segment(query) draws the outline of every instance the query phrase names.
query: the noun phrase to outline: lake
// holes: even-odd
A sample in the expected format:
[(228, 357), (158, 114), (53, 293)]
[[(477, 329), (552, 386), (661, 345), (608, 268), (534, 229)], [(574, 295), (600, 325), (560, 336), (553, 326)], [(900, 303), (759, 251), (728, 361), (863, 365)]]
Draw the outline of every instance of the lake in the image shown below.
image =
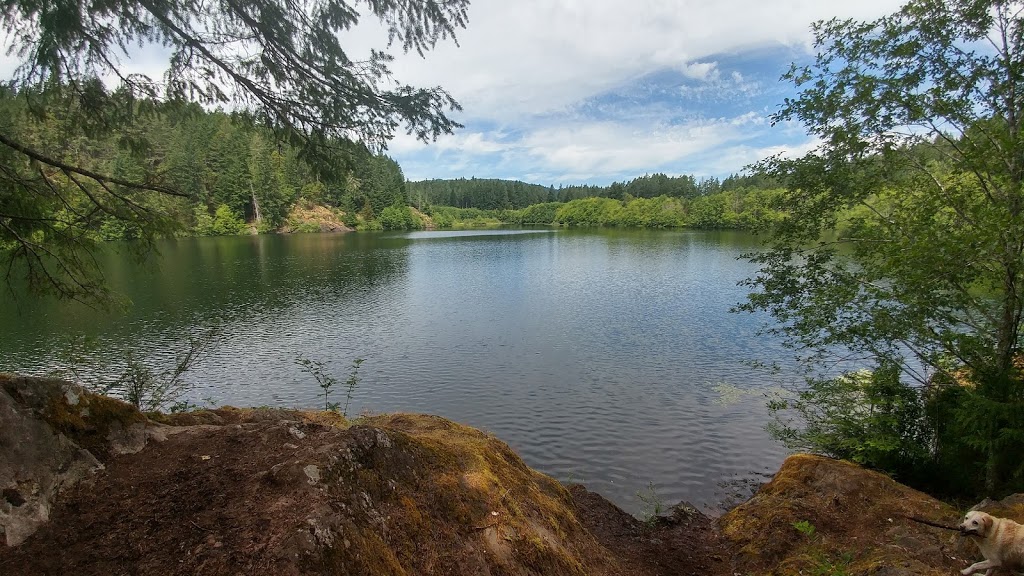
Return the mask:
[[(756, 269), (738, 255), (759, 248), (754, 236), (732, 232), (543, 229), (394, 233), (316, 234), (178, 239), (160, 244), (161, 257), (141, 264), (115, 254), (103, 255), (110, 285), (133, 302), (127, 311), (109, 313), (51, 300), (15, 300), (6, 292), (0, 302), (0, 370), (40, 374), (60, 365), (61, 346), (71, 334), (98, 338), (93, 363), (118, 365), (127, 350), (157, 366), (167, 366), (187, 335), (218, 325), (222, 333), (215, 348), (187, 378), (196, 386), (190, 400), (244, 406), (323, 407), (323, 397), (313, 378), (295, 363), (298, 356), (322, 361), (342, 384), (355, 357), (365, 359), (349, 413), (405, 411), (437, 414), (486, 430), (510, 444), (530, 466), (564, 481), (581, 482), (635, 514), (644, 508), (638, 492), (669, 505), (684, 499), (709, 510), (745, 482), (776, 470), (786, 451), (766, 435), (765, 397), (786, 382), (750, 366), (749, 361), (788, 362), (789, 356), (775, 340), (755, 333), (766, 317), (728, 312), (746, 293), (737, 283)], [(343, 388), (330, 399), (344, 403)]]

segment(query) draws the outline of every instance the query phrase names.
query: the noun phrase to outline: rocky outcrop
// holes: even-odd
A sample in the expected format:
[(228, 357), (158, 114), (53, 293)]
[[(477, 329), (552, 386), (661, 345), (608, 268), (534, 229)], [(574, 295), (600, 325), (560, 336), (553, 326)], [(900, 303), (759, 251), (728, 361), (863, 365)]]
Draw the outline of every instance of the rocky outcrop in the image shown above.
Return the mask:
[[(53, 381), (29, 395), (36, 398), (66, 397), (53, 403), (25, 398), (6, 409), (4, 417), (31, 431), (38, 448), (18, 452), (22, 468), (32, 463), (37, 485), (52, 487), (47, 498), (34, 503), (37, 509), (48, 509), (52, 522), (41, 524), (48, 514), (36, 514), (33, 537), (24, 538), (32, 530), (16, 528), (19, 546), (0, 549), (0, 573), (31, 574), (321, 574), (400, 575), (404, 574), (583, 575), (637, 574), (621, 566), (575, 517), (573, 496), (559, 483), (528, 468), (504, 443), (479, 431), (431, 416), (393, 415), (368, 418), (355, 425), (334, 414), (273, 410), (224, 409), (163, 418), (166, 423), (132, 422), (140, 414), (112, 422), (94, 421), (101, 398)], [(111, 442), (137, 423), (145, 426), (146, 449), (130, 454), (113, 449)], [(78, 481), (105, 462), (105, 469), (74, 489), (59, 470), (78, 461)], [(105, 457), (92, 457), (77, 441), (87, 441)], [(11, 498), (22, 509), (28, 504), (12, 493)], [(18, 468), (19, 482), (31, 475)], [(60, 463), (49, 454), (65, 455)]]
[(720, 528), (731, 549), (734, 572), (760, 574), (804, 574), (948, 575), (966, 566), (964, 554), (971, 554), (954, 531), (933, 527), (911, 519), (915, 518), (951, 527), (958, 523), (959, 513), (942, 502), (900, 484), (885, 475), (864, 469), (850, 463), (816, 456), (796, 455), (788, 458), (770, 483), (765, 485), (747, 502), (734, 509), (720, 519)]
[[(17, 382), (6, 381), (0, 393), (0, 486), (0, 532), (8, 546), (19, 545), (49, 518), (50, 510), (57, 495), (102, 467), (101, 463), (89, 452), (81, 448), (62, 434), (56, 433), (28, 406), (15, 400), (7, 389), (17, 392)], [(74, 400), (74, 392), (69, 389), (70, 397)]]
[(279, 231), (283, 233), (306, 232), (349, 232), (353, 230), (342, 221), (342, 213), (338, 210), (304, 200), (300, 200), (293, 205)]
[[(0, 376), (0, 524), (7, 546), (0, 546), (0, 575), (217, 574), (354, 574), (373, 576), (450, 574), (504, 576), (551, 575), (633, 576), (775, 574), (949, 575), (976, 559), (976, 550), (956, 533), (922, 523), (955, 526), (960, 516), (952, 507), (851, 463), (804, 455), (792, 456), (755, 496), (716, 521), (682, 505), (668, 517), (641, 522), (579, 485), (569, 489), (526, 466), (506, 444), (483, 432), (437, 417), (401, 414), (368, 417), (352, 422), (333, 412), (223, 408), (181, 414), (144, 416), (127, 404), (89, 393), (64, 381)], [(1024, 520), (1024, 495), (978, 505), (993, 514)]]
[(979, 510), (1000, 517), (1009, 518), (1019, 523), (1024, 524), (1024, 494), (1015, 494), (998, 501), (990, 499), (985, 500), (970, 509), (973, 510)]
[(147, 443), (145, 418), (129, 405), (106, 397), (93, 395), (79, 387), (61, 380), (20, 377), (0, 374), (0, 525), (0, 532), (8, 546), (18, 545), (48, 520), (53, 505), (59, 495), (103, 468), (102, 461), (112, 454), (138, 453)]

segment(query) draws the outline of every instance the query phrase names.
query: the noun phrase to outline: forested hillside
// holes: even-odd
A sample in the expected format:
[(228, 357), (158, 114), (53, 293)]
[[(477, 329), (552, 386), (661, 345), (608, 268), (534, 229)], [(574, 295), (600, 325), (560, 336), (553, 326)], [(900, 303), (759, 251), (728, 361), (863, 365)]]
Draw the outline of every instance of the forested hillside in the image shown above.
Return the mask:
[(503, 224), (664, 228), (676, 227), (750, 229), (773, 224), (783, 215), (775, 207), (782, 190), (774, 181), (761, 175), (731, 176), (721, 181), (713, 178), (699, 181), (691, 176), (670, 177), (663, 174), (655, 174), (605, 186), (575, 186), (555, 188), (504, 180), (478, 179), (435, 180), (408, 183), (410, 201), (431, 216), (436, 227), (477, 227)]
[[(366, 229), (414, 229), (432, 225), (439, 228), (510, 224), (549, 224), (583, 226), (747, 228), (773, 221), (779, 215), (770, 208), (776, 192), (771, 181), (755, 176), (735, 176), (722, 180), (655, 174), (612, 185), (555, 187), (506, 180), (469, 178), (406, 183), (401, 167), (388, 156), (371, 154), (364, 147), (348, 143), (333, 143), (345, 152), (336, 166), (315, 169), (299, 149), (282, 141), (278, 134), (243, 115), (206, 110), (197, 104), (162, 104), (146, 100), (116, 99), (111, 114), (131, 117), (130, 127), (115, 132), (64, 119), (77, 117), (71, 112), (90, 103), (82, 95), (51, 88), (43, 92), (0, 91), (3, 131), (36, 150), (47, 150), (54, 160), (126, 181), (146, 181), (175, 193), (139, 190), (128, 203), (106, 202), (81, 184), (74, 171), (24, 166), (25, 178), (35, 172), (55, 193), (38, 199), (34, 209), (39, 218), (87, 218), (90, 233), (107, 240), (144, 238), (148, 235), (223, 235), (277, 230), (310, 231), (322, 229), (325, 221)], [(426, 221), (408, 206), (412, 205), (432, 218)], [(44, 110), (29, 103), (42, 101), (48, 104)]]
[(716, 193), (751, 188), (775, 188), (778, 184), (769, 178), (759, 175), (734, 175), (721, 180), (714, 178), (698, 179), (689, 175), (673, 177), (657, 173), (652, 175), (646, 175), (624, 182), (615, 182), (608, 186), (577, 185), (557, 187), (526, 183), (514, 180), (466, 178), (429, 180), (407, 183), (411, 203), (420, 208), (433, 205), (486, 210), (519, 209), (536, 204), (552, 202), (567, 202), (584, 198), (599, 197), (626, 200), (633, 198), (655, 198), (661, 196), (691, 199)]
[[(129, 181), (145, 179), (147, 174), (157, 174), (158, 184), (179, 194), (142, 193), (132, 200), (141, 209), (136, 213), (97, 210), (90, 216), (103, 239), (131, 239), (143, 234), (144, 207), (166, 216), (162, 233), (210, 235), (272, 230), (284, 226), (296, 202), (331, 207), (347, 224), (356, 225), (358, 215), (368, 224), (394, 203), (405, 204), (405, 179), (398, 164), (386, 156), (370, 154), (365, 148), (346, 143), (348, 162), (331, 170), (314, 171), (296, 148), (283, 143), (268, 129), (259, 126), (243, 115), (205, 111), (197, 104), (165, 104), (126, 100), (121, 108), (110, 113), (134, 117), (132, 128), (110, 134), (62, 119), (75, 117), (65, 111), (88, 104), (85, 100), (55, 91), (27, 96), (7, 90), (0, 92), (0, 122), (5, 133), (35, 149), (47, 151), (54, 159)], [(90, 191), (78, 185), (73, 171), (35, 169), (36, 174), (51, 186), (54, 194), (36, 207), (39, 217), (57, 217), (88, 209)], [(47, 109), (34, 108), (28, 101), (46, 100)], [(34, 171), (26, 165), (26, 177)]]
[(485, 210), (508, 209), (517, 209), (532, 205), (557, 200), (557, 192), (552, 188), (514, 180), (466, 178), (445, 180), (439, 179), (407, 183), (411, 204), (419, 208), (430, 206), (448, 206), (460, 208), (477, 208)]

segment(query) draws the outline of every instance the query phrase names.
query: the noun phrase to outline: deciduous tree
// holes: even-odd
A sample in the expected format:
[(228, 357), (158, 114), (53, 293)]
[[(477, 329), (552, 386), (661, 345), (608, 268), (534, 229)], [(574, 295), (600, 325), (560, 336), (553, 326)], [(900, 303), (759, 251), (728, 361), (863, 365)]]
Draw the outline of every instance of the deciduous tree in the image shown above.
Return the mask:
[(1024, 278), (1024, 3), (998, 0), (911, 0), (898, 12), (871, 22), (830, 20), (814, 26), (818, 58), (810, 66), (795, 66), (784, 76), (800, 90), (774, 117), (775, 122), (795, 121), (822, 141), (817, 150), (799, 159), (769, 158), (760, 168), (789, 183), (783, 202), (789, 216), (775, 234), (773, 249), (753, 258), (762, 266), (746, 309), (769, 311), (778, 322), (773, 329), (811, 360), (833, 359), (837, 351), (882, 365), (896, 365), (923, 384), (970, 382), (965, 399), (954, 411), (966, 441), (981, 454), (990, 491), (1022, 476), (1020, 441), (1024, 423), (1024, 382), (1015, 363), (1020, 359)]

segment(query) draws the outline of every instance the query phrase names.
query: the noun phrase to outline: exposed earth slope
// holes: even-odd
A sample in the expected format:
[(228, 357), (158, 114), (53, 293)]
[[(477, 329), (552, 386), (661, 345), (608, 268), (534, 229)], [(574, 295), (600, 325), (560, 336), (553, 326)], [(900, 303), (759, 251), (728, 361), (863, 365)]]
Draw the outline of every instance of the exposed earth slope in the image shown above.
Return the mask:
[[(8, 546), (0, 545), (0, 574), (152, 575), (193, 574), (511, 575), (846, 574), (953, 574), (977, 554), (954, 533), (911, 521), (908, 515), (951, 526), (960, 512), (874, 472), (820, 457), (793, 456), (757, 495), (716, 521), (682, 504), (666, 517), (643, 523), (581, 486), (566, 486), (527, 467), (505, 443), (483, 432), (437, 417), (402, 414), (369, 417), (350, 422), (333, 413), (229, 408), (178, 415), (142, 415), (126, 404), (86, 392), (64, 381), (0, 376), (0, 528)], [(1012, 513), (1024, 512), (1009, 499), (1004, 509)]]

